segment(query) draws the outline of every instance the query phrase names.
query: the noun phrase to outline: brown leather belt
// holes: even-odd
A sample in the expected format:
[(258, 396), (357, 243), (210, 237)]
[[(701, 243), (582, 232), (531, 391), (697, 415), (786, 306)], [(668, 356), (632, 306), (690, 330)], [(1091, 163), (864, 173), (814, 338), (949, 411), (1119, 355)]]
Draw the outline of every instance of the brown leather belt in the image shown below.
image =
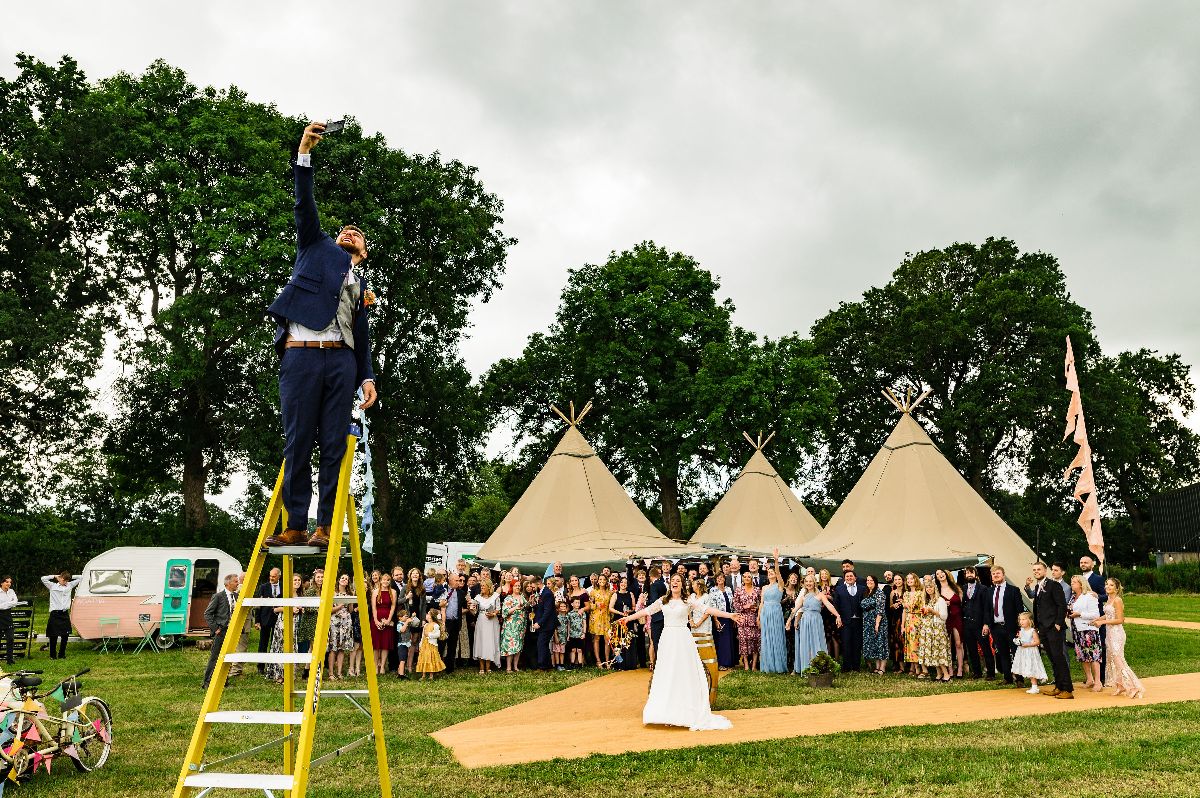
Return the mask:
[(302, 348), (337, 349), (345, 347), (344, 341), (304, 341), (288, 340), (285, 344), (285, 348)]

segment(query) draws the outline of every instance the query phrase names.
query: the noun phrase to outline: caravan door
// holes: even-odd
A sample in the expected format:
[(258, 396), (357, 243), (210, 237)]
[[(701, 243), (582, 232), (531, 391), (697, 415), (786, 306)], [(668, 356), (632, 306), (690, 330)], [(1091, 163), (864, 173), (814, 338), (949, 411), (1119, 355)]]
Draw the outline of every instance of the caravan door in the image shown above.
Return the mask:
[(162, 614), (159, 629), (160, 636), (186, 634), (191, 589), (192, 561), (185, 559), (172, 559), (167, 561), (165, 583), (163, 593)]

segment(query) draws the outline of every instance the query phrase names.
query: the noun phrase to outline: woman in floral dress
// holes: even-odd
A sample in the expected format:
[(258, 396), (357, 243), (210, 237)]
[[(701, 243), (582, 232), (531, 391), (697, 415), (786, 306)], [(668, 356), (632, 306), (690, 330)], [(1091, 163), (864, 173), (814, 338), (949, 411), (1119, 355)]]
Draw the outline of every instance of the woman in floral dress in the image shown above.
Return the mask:
[[(935, 581), (931, 578), (924, 583), (922, 617), (919, 624), (918, 660), (923, 669), (934, 669), (933, 678), (946, 682), (951, 681), (951, 663), (950, 639), (947, 630), (948, 604), (940, 594)], [(926, 674), (922, 673), (918, 678), (926, 678)]]
[[(274, 626), (268, 649), (269, 653), (283, 653), (283, 635), (285, 619), (291, 618), (293, 649), (296, 647), (299, 615), (300, 609), (293, 607), (277, 607), (273, 609), (280, 616)], [(264, 678), (279, 683), (283, 682), (283, 663), (267, 663), (264, 668)], [(297, 573), (292, 575), (292, 598), (300, 597), (303, 581), (301, 575)]]
[(909, 667), (909, 673), (916, 675), (919, 670), (919, 628), (924, 606), (923, 591), (919, 578), (915, 573), (911, 572), (905, 576), (902, 600), (903, 606), (902, 624), (904, 661)]
[(608, 637), (610, 622), (610, 605), (612, 592), (605, 580), (597, 577), (590, 592), (590, 598), (592, 609), (589, 621), (589, 632), (592, 636), (593, 652), (597, 665), (608, 661), (611, 655), (611, 648)]
[(869, 663), (874, 663), (874, 672), (880, 674), (885, 673), (888, 656), (888, 626), (886, 614), (887, 596), (870, 573), (865, 578), (865, 594), (861, 603), (861, 613), (863, 633), (862, 658)]
[(525, 634), (525, 611), (527, 603), (519, 587), (510, 586), (511, 593), (504, 597), (502, 604), (502, 623), (500, 641), (500, 653), (505, 659), (507, 673), (519, 670), (519, 658), (523, 647)]
[[(328, 652), (327, 673), (332, 682), (346, 677), (345, 667), (348, 653), (354, 650), (355, 645), (351, 619), (354, 605), (336, 603), (331, 614)], [(339, 575), (334, 596), (353, 596), (349, 574)]]
[(758, 623), (760, 596), (760, 589), (754, 586), (749, 572), (743, 572), (742, 577), (742, 585), (734, 593), (734, 611), (737, 616), (737, 622), (739, 650), (742, 667), (747, 670), (757, 670), (760, 644), (760, 629)]

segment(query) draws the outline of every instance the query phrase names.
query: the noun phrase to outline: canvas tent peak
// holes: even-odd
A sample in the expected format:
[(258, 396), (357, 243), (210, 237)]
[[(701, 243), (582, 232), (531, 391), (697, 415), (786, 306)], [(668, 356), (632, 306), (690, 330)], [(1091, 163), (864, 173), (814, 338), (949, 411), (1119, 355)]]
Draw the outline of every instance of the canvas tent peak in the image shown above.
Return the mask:
[(904, 399), (899, 398), (893, 390), (884, 388), (881, 392), (899, 411), (905, 414), (910, 414), (919, 405), (932, 393), (932, 389), (927, 389), (921, 393), (915, 401), (911, 398), (914, 392), (911, 387), (906, 389)]
[(808, 549), (807, 544), (821, 533), (820, 525), (799, 500), (791, 488), (765, 456), (762, 449), (774, 438), (774, 433), (764, 438), (761, 431), (755, 439), (743, 432), (753, 451), (739, 474), (690, 540), (691, 544), (724, 549), (730, 552), (769, 553), (777, 548), (785, 555)]
[(577, 416), (575, 409), (575, 405), (574, 401), (569, 401), (569, 415), (564, 413), (557, 407), (553, 404), (549, 405), (552, 411), (571, 427), (576, 427), (590, 411), (594, 404), (589, 400), (580, 411)]
[(764, 441), (762, 431), (758, 432), (757, 440), (753, 439), (747, 432), (743, 431), (743, 436), (747, 441), (756, 451), (761, 452), (773, 438), (775, 433), (771, 432)]

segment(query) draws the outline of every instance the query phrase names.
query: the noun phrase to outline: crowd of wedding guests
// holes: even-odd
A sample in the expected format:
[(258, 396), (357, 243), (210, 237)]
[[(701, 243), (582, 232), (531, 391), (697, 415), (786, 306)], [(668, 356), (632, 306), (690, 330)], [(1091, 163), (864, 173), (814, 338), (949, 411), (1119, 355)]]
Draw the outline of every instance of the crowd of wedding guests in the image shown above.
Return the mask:
[[(633, 639), (613, 640), (614, 621), (662, 598), (672, 575), (680, 575), (690, 595), (702, 603), (736, 615), (736, 621), (710, 621), (719, 668), (802, 674), (820, 651), (838, 659), (842, 670), (882, 675), (890, 671), (922, 680), (999, 679), (1036, 693), (1071, 699), (1074, 691), (1068, 663), (1072, 656), (1081, 663), (1087, 689), (1101, 691), (1106, 684), (1134, 698), (1144, 694), (1142, 685), (1125, 660), (1124, 608), (1120, 581), (1099, 575), (1090, 556), (1080, 558), (1080, 573), (1067, 578), (1064, 564), (1035, 563), (1021, 590), (1003, 567), (968, 567), (958, 571), (858, 573), (852, 560), (843, 561), (839, 575), (789, 562), (786, 567), (776, 551), (774, 558), (729, 558), (720, 563), (630, 560), (623, 573), (606, 567), (586, 576), (565, 575), (559, 562), (542, 574), (522, 574), (518, 568), (491, 570), (463, 561), (454, 569), (372, 571), (368, 612), (375, 662), (363, 663), (363, 636), (348, 574), (339, 576), (335, 593), (343, 598), (331, 616), (326, 671), (331, 680), (361, 676), (366, 666), (404, 679), (472, 667), (481, 675), (497, 670), (652, 667), (662, 617), (628, 625)], [(270, 622), (291, 613), (297, 649), (306, 652), (315, 636), (316, 609), (261, 608), (262, 650), (282, 651), (282, 624)], [(318, 595), (324, 577), (319, 569), (308, 579), (293, 575), (292, 593), (297, 596)], [(279, 589), (277, 571), (257, 594)], [(266, 678), (282, 679), (281, 669), (266, 666)], [(1048, 676), (1042, 653), (1052, 666)]]

